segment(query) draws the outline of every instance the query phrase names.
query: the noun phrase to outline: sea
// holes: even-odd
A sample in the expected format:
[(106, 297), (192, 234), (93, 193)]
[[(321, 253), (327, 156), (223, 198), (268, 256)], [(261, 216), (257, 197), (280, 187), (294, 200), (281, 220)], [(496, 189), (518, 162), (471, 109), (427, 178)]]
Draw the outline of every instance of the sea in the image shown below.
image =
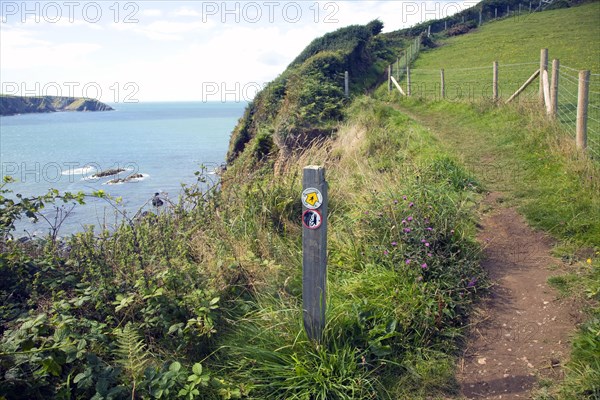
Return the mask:
[[(60, 224), (58, 236), (64, 237), (93, 227), (96, 231), (103, 227), (110, 229), (117, 225), (124, 213), (129, 219), (142, 212), (163, 212), (172, 204), (176, 204), (182, 192), (182, 185), (193, 185), (198, 181), (197, 170), (212, 185), (218, 183), (218, 170), (224, 164), (231, 133), (247, 104), (240, 102), (149, 102), (110, 104), (116, 111), (94, 112), (62, 112), (38, 114), (26, 114), (0, 117), (0, 156), (2, 176), (12, 176), (16, 182), (3, 187), (13, 192), (3, 196), (16, 198), (17, 193), (27, 197), (43, 195), (51, 189), (65, 192), (90, 194), (101, 190), (113, 198), (121, 200), (118, 205), (105, 199), (86, 197), (86, 204), (72, 207), (71, 203), (48, 204), (44, 209), (42, 218), (36, 223), (27, 218), (21, 218), (13, 237), (42, 237)], [(99, 172), (111, 169), (124, 169), (118, 175), (103, 177), (94, 176)], [(155, 193), (159, 193), (164, 208), (159, 209), (151, 204)], [(110, 182), (116, 178), (125, 178), (135, 174), (138, 178), (118, 183)]]

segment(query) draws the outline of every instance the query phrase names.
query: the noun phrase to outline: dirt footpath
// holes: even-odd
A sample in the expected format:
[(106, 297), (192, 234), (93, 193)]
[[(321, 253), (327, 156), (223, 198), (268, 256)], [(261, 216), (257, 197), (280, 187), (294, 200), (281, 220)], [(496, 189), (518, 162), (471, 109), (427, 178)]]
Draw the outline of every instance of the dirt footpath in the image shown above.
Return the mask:
[(493, 284), (488, 297), (483, 302), (480, 309), (471, 319), (471, 326), (463, 356), (459, 361), (458, 376), (464, 398), (473, 399), (527, 399), (541, 378), (556, 380), (562, 377), (562, 366), (569, 356), (569, 338), (573, 332), (577, 315), (570, 303), (558, 299), (558, 293), (546, 283), (549, 277), (558, 273), (551, 270), (561, 266), (561, 260), (551, 257), (552, 240), (543, 233), (532, 230), (513, 208), (505, 208), (500, 204), (501, 196), (498, 192), (488, 195), (484, 203), (492, 210), (484, 217), (478, 239), (485, 248), (482, 264)]

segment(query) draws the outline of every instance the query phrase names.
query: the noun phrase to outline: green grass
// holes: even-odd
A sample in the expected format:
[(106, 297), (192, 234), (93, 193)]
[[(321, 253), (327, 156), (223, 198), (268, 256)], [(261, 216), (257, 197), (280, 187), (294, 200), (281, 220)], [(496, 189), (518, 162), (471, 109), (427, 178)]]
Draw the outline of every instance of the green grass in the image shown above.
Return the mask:
[[(349, 106), (347, 120), (332, 139), (291, 158), (277, 173), (272, 170), (273, 153), (247, 169), (231, 168), (223, 176), (221, 190), (207, 195), (192, 190), (174, 210), (120, 227), (114, 234), (86, 232), (68, 240), (69, 252), (49, 241), (44, 246), (23, 247), (13, 241), (1, 241), (0, 286), (1, 306), (0, 373), (8, 378), (0, 382), (0, 393), (11, 398), (20, 395), (30, 398), (132, 398), (134, 393), (143, 398), (173, 398), (180, 393), (191, 398), (379, 399), (444, 397), (458, 390), (453, 374), (456, 354), (469, 307), (486, 284), (478, 262), (479, 249), (475, 241), (475, 205), (480, 196), (479, 184), (429, 131), (393, 107), (362, 95)], [(301, 169), (310, 164), (325, 165), (329, 187), (328, 296), (327, 325), (322, 343), (309, 342), (302, 326), (301, 215)]]
[[(598, 44), (600, 3), (596, 2), (576, 7), (534, 14), (520, 19), (507, 19), (487, 24), (467, 35), (440, 40), (440, 47), (422, 52), (413, 66), (412, 80), (414, 96), (430, 100), (402, 99), (395, 93), (390, 97), (381, 88), (376, 95), (394, 102), (434, 132), (436, 138), (451, 148), (488, 190), (502, 191), (507, 205), (517, 207), (531, 225), (551, 233), (559, 242), (555, 252), (573, 265), (569, 270), (551, 278), (549, 282), (563, 296), (574, 298), (588, 315), (588, 321), (580, 327), (573, 342), (571, 359), (566, 367), (566, 377), (561, 384), (546, 383), (536, 394), (536, 398), (549, 400), (594, 399), (600, 397), (599, 304), (600, 296), (600, 167), (595, 159), (600, 159), (600, 48)], [(498, 107), (491, 102), (492, 61), (499, 61), (500, 97), (505, 100), (538, 68), (540, 48), (549, 48), (549, 59), (560, 58), (558, 124), (548, 122), (538, 104), (537, 95), (539, 82), (535, 81), (519, 98), (516, 105)], [(591, 69), (588, 132), (588, 158), (575, 151), (573, 143), (578, 69)], [(445, 68), (446, 101), (439, 101), (440, 68)]]
[[(582, 328), (576, 342), (581, 350), (574, 351), (572, 360), (568, 367), (569, 373), (562, 388), (552, 388), (557, 393), (586, 393), (597, 389), (598, 361), (600, 355), (596, 353), (598, 303), (600, 296), (598, 288), (600, 244), (600, 169), (596, 163), (580, 155), (557, 132), (557, 127), (529, 109), (520, 107), (498, 107), (488, 104), (474, 104), (443, 102), (427, 102), (412, 99), (402, 101), (402, 108), (424, 125), (430, 128), (436, 138), (453, 150), (455, 154), (487, 189), (502, 192), (507, 205), (517, 207), (531, 225), (551, 233), (562, 245), (556, 250), (579, 268), (575, 271), (552, 278), (550, 283), (559, 289), (561, 296), (574, 296), (591, 313), (591, 320)], [(576, 398), (555, 394), (561, 399)]]
[[(600, 159), (600, 74), (600, 25), (597, 20), (600, 13), (600, 1), (571, 8), (554, 10), (501, 20), (485, 24), (469, 34), (448, 38), (439, 38), (439, 47), (421, 52), (412, 66), (411, 79), (412, 95), (440, 100), (440, 68), (445, 70), (446, 99), (453, 101), (473, 101), (492, 100), (492, 62), (499, 61), (499, 92), (501, 99), (506, 100), (539, 68), (540, 48), (549, 48), (549, 73), (553, 58), (560, 59), (559, 96), (559, 119), (574, 137), (576, 116), (578, 69), (591, 70), (590, 87), (590, 102), (588, 126), (588, 140), (591, 151)], [(517, 100), (521, 103), (538, 103), (539, 82), (535, 80)], [(406, 89), (406, 77), (400, 83)]]
[[(330, 223), (328, 283), (328, 322), (323, 345), (308, 342), (300, 324), (299, 300), (299, 270), (284, 267), (284, 288), (248, 303), (253, 309), (221, 343), (223, 364), (233, 369), (232, 376), (242, 382), (254, 382), (254, 397), (259, 398), (417, 398), (454, 393), (457, 387), (453, 377), (454, 360), (462, 325), (474, 293), (483, 283), (477, 260), (479, 252), (474, 240), (473, 207), (478, 195), (478, 184), (454, 159), (446, 154), (429, 132), (392, 107), (367, 98), (358, 98), (349, 110), (349, 121), (341, 127), (337, 138), (326, 146), (313, 149), (290, 164), (293, 171), (303, 165), (316, 164), (326, 165), (330, 192)], [(288, 174), (278, 179), (288, 180)]]

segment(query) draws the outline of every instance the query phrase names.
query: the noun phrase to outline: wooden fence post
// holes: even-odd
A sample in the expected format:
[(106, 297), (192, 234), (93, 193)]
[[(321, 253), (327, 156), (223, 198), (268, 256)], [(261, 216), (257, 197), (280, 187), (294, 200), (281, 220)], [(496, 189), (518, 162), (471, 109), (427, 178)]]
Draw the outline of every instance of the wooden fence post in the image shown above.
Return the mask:
[(303, 211), (302, 219), (303, 229), (302, 241), (303, 257), (303, 279), (302, 283), (303, 303), (303, 323), (309, 339), (321, 342), (323, 331), (325, 326), (327, 267), (327, 227), (328, 187), (325, 177), (325, 169), (320, 166), (308, 166), (303, 169), (303, 191), (302, 195)]
[(482, 9), (480, 9), (479, 12), (479, 19), (478, 26), (481, 26), (482, 22)]
[(528, 79), (517, 91), (510, 96), (508, 100), (506, 100), (505, 104), (509, 103), (527, 88), (529, 84), (535, 80), (540, 74), (540, 70), (536, 69), (534, 73)]
[(391, 92), (392, 88), (391, 78), (392, 74), (392, 67), (391, 63), (388, 67), (388, 92)]
[(445, 99), (445, 82), (444, 69), (442, 69), (440, 70), (441, 86), (441, 98), (444, 99)]
[(344, 75), (345, 79), (345, 83), (344, 87), (345, 97), (348, 98), (349, 98), (349, 72), (347, 71), (345, 71)]
[(540, 53), (539, 82), (539, 101), (540, 105), (544, 105), (544, 86), (542, 76), (543, 78), (543, 71), (547, 71), (548, 57), (548, 50), (547, 48), (543, 48)]
[(493, 101), (497, 101), (499, 96), (498, 95), (498, 62), (494, 60), (493, 65), (493, 88), (492, 86), (493, 92)]
[(444, 21), (444, 31), (448, 30), (447, 29), (447, 21)]
[(498, 11), (496, 7), (495, 9), (495, 19), (497, 19), (497, 15), (498, 15), (497, 11)]
[(558, 98), (559, 76), (559, 68), (560, 64), (558, 59), (553, 59), (552, 64), (552, 73), (550, 89), (550, 97), (551, 101), (550, 116), (551, 119), (556, 119), (558, 110)]
[(588, 109), (590, 70), (583, 70), (579, 72), (578, 93), (577, 113), (576, 130), (576, 143), (577, 149), (584, 150), (587, 146), (587, 119)]
[(427, 36), (430, 37), (431, 33), (431, 25), (428, 26)]
[(409, 64), (407, 64), (406, 68), (406, 72), (407, 82), (406, 80), (407, 88), (407, 96), (411, 96), (411, 83), (410, 68)]

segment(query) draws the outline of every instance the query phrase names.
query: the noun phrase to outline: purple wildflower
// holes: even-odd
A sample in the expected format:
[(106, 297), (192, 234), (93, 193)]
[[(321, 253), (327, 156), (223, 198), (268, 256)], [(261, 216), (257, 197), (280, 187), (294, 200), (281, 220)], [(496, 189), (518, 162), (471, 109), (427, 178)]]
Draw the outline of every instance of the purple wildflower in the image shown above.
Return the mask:
[(477, 278), (475, 277), (471, 279), (467, 286), (469, 288), (471, 288), (475, 286), (477, 282)]
[(427, 227), (426, 229), (427, 231), (431, 231), (434, 229), (431, 227)]
[(421, 266), (422, 269), (427, 269), (428, 267), (426, 263), (423, 263)]
[(407, 222), (406, 220), (402, 220), (401, 222), (404, 226), (405, 224), (406, 226)]
[(407, 218), (407, 219), (409, 222), (413, 220), (413, 218), (414, 217), (410, 216), (408, 217)]
[(411, 260), (410, 259), (406, 259), (405, 262), (407, 265), (411, 263)]
[(385, 254), (386, 256), (390, 253), (389, 252), (388, 250), (384, 250), (383, 254), (384, 252), (384, 256)]
[(414, 205), (413, 201), (412, 203), (411, 201), (409, 204), (409, 207), (413, 207)]
[(394, 204), (398, 204), (398, 200), (394, 200), (393, 202)]
[(426, 242), (425, 245), (426, 247), (430, 247), (430, 243), (428, 242)]
[(397, 242), (395, 241), (390, 244), (395, 247), (396, 245), (397, 247)]
[(456, 232), (453, 230), (451, 230), (450, 233), (453, 234)]
[(432, 257), (432, 253), (427, 253), (428, 258), (429, 257)]
[(404, 233), (410, 233), (411, 231), (411, 229), (409, 228), (405, 228), (403, 229)]
[(403, 198), (403, 200), (407, 200), (407, 196), (405, 195), (401, 198)]

